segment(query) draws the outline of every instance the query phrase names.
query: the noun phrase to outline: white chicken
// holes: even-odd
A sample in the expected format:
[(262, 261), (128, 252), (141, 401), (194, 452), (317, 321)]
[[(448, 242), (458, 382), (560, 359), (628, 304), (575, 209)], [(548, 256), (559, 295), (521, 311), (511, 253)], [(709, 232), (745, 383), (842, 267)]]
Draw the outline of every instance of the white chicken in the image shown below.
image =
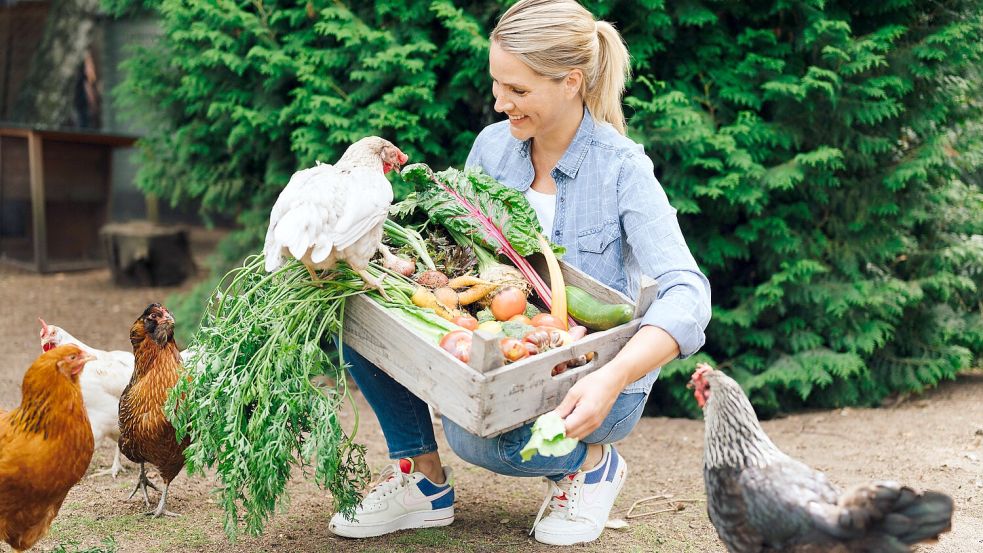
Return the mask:
[[(116, 450), (111, 468), (95, 472), (92, 476), (99, 476), (109, 474), (115, 479), (122, 469), (121, 454), (117, 443), (120, 434), (118, 422), (119, 399), (130, 380), (134, 367), (134, 354), (129, 351), (106, 351), (94, 348), (84, 343), (57, 325), (48, 325), (43, 319), (39, 319), (42, 326), (40, 334), (42, 351), (47, 351), (61, 345), (68, 344), (76, 345), (86, 352), (95, 356), (94, 360), (87, 363), (80, 377), (80, 383), (83, 399), (96, 445), (104, 438), (112, 438)], [(186, 362), (194, 352), (190, 348), (181, 352), (182, 362)]]
[[(95, 443), (99, 443), (101, 439), (109, 438), (116, 442), (119, 436), (118, 417), (119, 399), (125, 387), (130, 381), (134, 366), (134, 357), (131, 352), (121, 351), (105, 351), (90, 347), (56, 325), (47, 325), (43, 319), (39, 319), (42, 326), (40, 334), (42, 351), (47, 351), (63, 344), (74, 344), (87, 353), (94, 355), (95, 359), (87, 363), (79, 379), (84, 405), (89, 418)], [(93, 476), (110, 474), (115, 478), (122, 468), (120, 452), (117, 445), (112, 467), (95, 473)]]
[(269, 273), (282, 266), (286, 254), (296, 258), (306, 266), (313, 280), (318, 280), (314, 270), (330, 270), (340, 260), (346, 261), (361, 277), (367, 286), (377, 289), (385, 296), (380, 280), (371, 276), (366, 269), (376, 252), (381, 252), (388, 263), (401, 261), (382, 244), (383, 227), (393, 198), (393, 190), (385, 174), (405, 163), (408, 157), (387, 140), (375, 136), (363, 138), (351, 145), (335, 165), (321, 164), (295, 173), (279, 196), (272, 210), (264, 247), (265, 267)]

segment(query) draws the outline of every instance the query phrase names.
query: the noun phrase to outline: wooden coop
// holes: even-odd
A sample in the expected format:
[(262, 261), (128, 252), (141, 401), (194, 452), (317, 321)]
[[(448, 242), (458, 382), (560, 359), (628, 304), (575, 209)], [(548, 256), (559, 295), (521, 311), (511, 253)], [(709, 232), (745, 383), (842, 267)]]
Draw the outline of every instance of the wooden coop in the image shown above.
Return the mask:
[(99, 231), (107, 222), (110, 211), (111, 173), (113, 155), (119, 149), (132, 147), (137, 137), (97, 132), (52, 130), (13, 126), (0, 126), (0, 261), (42, 272), (50, 272), (105, 267), (105, 254)]

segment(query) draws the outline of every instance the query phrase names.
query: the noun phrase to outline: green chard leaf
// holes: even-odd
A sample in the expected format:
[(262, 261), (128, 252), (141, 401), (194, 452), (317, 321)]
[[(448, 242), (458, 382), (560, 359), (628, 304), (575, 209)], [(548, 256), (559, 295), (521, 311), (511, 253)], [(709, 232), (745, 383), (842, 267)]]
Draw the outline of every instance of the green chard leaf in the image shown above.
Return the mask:
[(528, 461), (537, 453), (546, 456), (561, 456), (569, 454), (576, 447), (578, 440), (566, 437), (563, 419), (553, 410), (539, 417), (533, 425), (530, 439), (520, 452), (523, 461)]

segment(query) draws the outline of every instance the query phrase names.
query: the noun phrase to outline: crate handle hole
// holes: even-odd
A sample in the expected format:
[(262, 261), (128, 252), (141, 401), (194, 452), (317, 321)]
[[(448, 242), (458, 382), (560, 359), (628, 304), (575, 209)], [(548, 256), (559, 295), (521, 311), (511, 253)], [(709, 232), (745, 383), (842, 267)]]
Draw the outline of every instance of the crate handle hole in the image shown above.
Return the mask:
[(551, 373), (552, 378), (556, 380), (568, 378), (574, 375), (592, 371), (597, 358), (597, 352), (588, 352), (588, 353), (569, 359), (554, 366)]

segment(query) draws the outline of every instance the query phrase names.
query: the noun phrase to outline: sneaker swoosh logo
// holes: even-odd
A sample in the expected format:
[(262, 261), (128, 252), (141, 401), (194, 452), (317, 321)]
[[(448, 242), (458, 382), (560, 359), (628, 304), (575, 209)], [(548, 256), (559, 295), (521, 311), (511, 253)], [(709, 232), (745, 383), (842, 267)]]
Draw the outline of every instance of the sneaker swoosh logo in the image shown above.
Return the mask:
[(409, 494), (405, 495), (403, 499), (404, 506), (411, 508), (421, 507), (434, 501), (448, 494), (453, 488), (449, 485), (446, 489), (432, 496), (423, 496), (422, 498), (410, 497)]

